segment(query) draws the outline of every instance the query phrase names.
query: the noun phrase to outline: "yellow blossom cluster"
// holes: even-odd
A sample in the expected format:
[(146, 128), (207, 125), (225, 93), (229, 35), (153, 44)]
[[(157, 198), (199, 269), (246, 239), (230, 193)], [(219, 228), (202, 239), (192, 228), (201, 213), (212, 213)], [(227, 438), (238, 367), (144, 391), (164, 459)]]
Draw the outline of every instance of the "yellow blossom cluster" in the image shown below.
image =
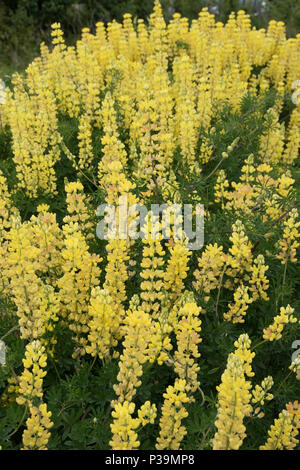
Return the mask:
[(297, 438), (298, 433), (300, 428), (300, 422), (299, 403), (297, 402), (286, 404), (286, 409), (282, 410), (277, 419), (275, 419), (274, 423), (268, 432), (268, 439), (264, 445), (260, 446), (260, 450), (293, 450), (299, 442)]
[(7, 264), (7, 257), (9, 246), (9, 233), (8, 233), (12, 226), (13, 222), (19, 215), (19, 211), (13, 206), (9, 192), (6, 179), (1, 170), (0, 173), (0, 269), (0, 275), (1, 291), (3, 295), (8, 294), (8, 281), (6, 272)]
[(18, 404), (27, 406), (29, 410), (29, 416), (26, 422), (26, 427), (23, 433), (23, 450), (46, 450), (50, 434), (49, 429), (54, 425), (51, 421), (51, 412), (47, 410), (47, 406), (43, 401), (43, 394), (42, 390), (43, 380), (46, 374), (47, 357), (45, 353), (45, 349), (41, 344), (39, 340), (35, 340), (28, 344), (26, 348), (25, 357), (23, 360), (24, 370), (19, 379), (18, 396), (16, 400)]
[(252, 410), (250, 403), (251, 396), (250, 391), (251, 386), (250, 382), (246, 380), (243, 365), (241, 359), (232, 353), (228, 359), (226, 369), (222, 376), (222, 380), (221, 385), (217, 387), (218, 395), (218, 414), (215, 424), (217, 431), (212, 442), (212, 446), (214, 450), (238, 450), (246, 436), (246, 429), (243, 423), (244, 417), (249, 415)]
[(226, 261), (226, 256), (223, 251), (223, 247), (219, 246), (215, 243), (214, 245), (210, 244), (207, 245), (201, 256), (198, 260), (198, 265), (199, 269), (195, 270), (194, 273), (196, 280), (194, 283), (194, 287), (202, 291), (206, 294), (209, 294), (211, 290), (213, 290), (217, 288), (220, 282), (219, 278), (221, 273), (223, 272)]
[(298, 217), (298, 210), (295, 208), (293, 208), (287, 218), (285, 219), (284, 224), (283, 236), (279, 243), (279, 247), (280, 251), (277, 256), (281, 261), (282, 264), (286, 264), (288, 260), (294, 263), (297, 261), (296, 255), (297, 249), (300, 245), (298, 240), (300, 236), (300, 232), (297, 230), (300, 226), (300, 221), (297, 221)]
[(49, 430), (53, 425), (51, 419), (51, 412), (47, 410), (47, 406), (44, 402), (37, 407), (33, 406), (30, 410), (30, 416), (26, 422), (26, 428), (23, 433), (23, 446), (22, 450), (47, 450), (47, 446), (50, 436)]
[(66, 199), (68, 215), (64, 217), (64, 224), (78, 224), (80, 230), (86, 237), (88, 239), (93, 237), (92, 229), (94, 228), (92, 220), (92, 212), (91, 203), (89, 199), (84, 192), (84, 188), (81, 182), (77, 181), (78, 182), (71, 182), (66, 185), (65, 188), (67, 195)]
[(122, 403), (124, 400), (131, 401), (136, 392), (136, 390), (141, 384), (140, 378), (143, 372), (142, 366), (147, 360), (148, 355), (147, 353), (148, 347), (147, 338), (149, 338), (148, 332), (151, 328), (151, 317), (146, 313), (141, 310), (129, 312), (125, 322), (125, 338), (123, 342), (123, 352), (120, 357), (119, 366), (119, 372), (117, 378), (118, 384), (114, 385), (114, 389), (118, 397), (118, 401)]
[[(6, 274), (10, 281), (9, 285), (10, 293), (17, 307), (17, 312), (22, 337), (33, 339), (42, 338), (46, 332), (52, 330), (54, 322), (58, 320), (57, 314), (60, 308), (60, 302), (59, 295), (50, 283), (51, 275), (55, 277), (58, 266), (57, 252), (61, 246), (59, 231), (54, 214), (42, 213), (37, 217), (32, 216), (31, 220), (22, 224), (19, 217), (14, 220), (9, 235), (9, 253), (7, 257)], [(46, 282), (41, 278), (40, 273), (48, 275)]]
[(138, 411), (138, 418), (131, 417), (135, 410), (135, 404), (126, 400), (122, 403), (117, 403), (112, 414), (114, 421), (111, 425), (111, 431), (113, 435), (110, 445), (113, 450), (133, 450), (138, 448), (140, 444), (136, 430), (137, 430), (149, 423), (153, 424), (156, 417), (156, 406), (149, 403), (151, 402), (145, 402)]
[[(270, 400), (274, 397), (269, 391), (274, 383), (271, 376), (266, 377), (260, 385), (256, 385), (251, 391), (252, 385), (249, 381), (245, 381), (246, 376), (250, 378), (254, 376), (251, 365), (255, 353), (251, 351), (251, 340), (247, 334), (242, 334), (234, 344), (236, 348), (234, 352), (228, 357), (227, 368), (222, 376), (221, 386), (217, 387), (218, 393), (218, 413), (216, 422), (217, 432), (213, 438), (213, 449), (238, 449), (241, 445), (246, 435), (243, 420), (246, 416), (262, 418), (264, 414), (261, 409), (265, 402)], [(226, 388), (231, 382), (233, 385), (233, 390), (226, 396), (225, 394)]]
[(163, 284), (164, 286), (164, 278), (168, 288), (168, 276), (170, 279), (170, 274), (165, 274), (163, 269), (165, 262), (164, 258), (165, 252), (162, 246), (161, 240), (162, 236), (160, 232), (160, 224), (156, 219), (153, 224), (149, 224), (151, 231), (146, 232), (146, 228), (148, 228), (148, 222), (145, 226), (144, 238), (142, 239), (144, 247), (143, 250), (143, 258), (141, 264), (142, 269), (141, 276), (143, 280), (141, 284), (141, 293), (142, 305), (141, 305), (145, 312), (151, 312), (155, 314), (159, 311), (160, 305), (164, 297)]
[(185, 391), (188, 395), (196, 391), (200, 384), (197, 378), (197, 374), (200, 368), (196, 361), (200, 356), (197, 345), (202, 341), (199, 335), (201, 328), (201, 321), (198, 317), (201, 310), (196, 303), (187, 303), (179, 310), (179, 320), (176, 329), (176, 336), (178, 348), (174, 353), (174, 370), (178, 375), (180, 379), (184, 380), (186, 384)]
[(273, 378), (269, 376), (262, 380), (261, 385), (256, 385), (252, 392), (252, 401), (251, 399), (252, 404), (263, 405), (266, 400), (268, 401), (273, 399), (273, 395), (269, 392), (274, 383)]
[[(221, 205), (222, 209), (229, 212), (233, 210), (238, 215), (242, 216), (246, 213), (252, 219), (259, 215), (263, 223), (269, 220), (277, 221), (278, 217), (289, 215), (290, 211), (287, 201), (287, 197), (293, 189), (295, 181), (291, 176), (290, 170), (279, 171), (280, 166), (273, 164), (255, 162), (254, 156), (252, 153), (245, 161), (245, 163), (241, 169), (241, 175), (238, 182), (234, 181), (229, 182), (225, 170), (220, 170), (214, 188), (215, 202)], [(282, 223), (286, 220), (283, 218)], [(286, 210), (287, 214), (283, 211)]]
[(232, 232), (229, 238), (232, 244), (227, 253), (225, 253), (222, 246), (208, 244), (198, 260), (198, 268), (194, 272), (195, 280), (193, 285), (204, 297), (205, 302), (209, 300), (211, 291), (217, 289), (219, 294), (223, 286), (227, 289), (234, 291), (233, 296), (233, 301), (228, 304), (228, 311), (224, 313), (224, 319), (236, 323), (243, 323), (248, 309), (249, 305), (260, 298), (268, 301), (267, 291), (269, 287), (269, 281), (265, 274), (268, 269), (263, 255), (259, 255), (253, 259), (252, 250), (253, 246), (245, 232), (245, 227), (241, 221), (238, 219), (232, 227)]
[[(29, 196), (36, 197), (41, 192), (56, 194), (56, 177), (54, 166), (60, 155), (59, 139), (57, 135), (57, 110), (54, 89), (49, 87), (47, 81), (40, 79), (39, 60), (29, 66), (27, 84), (17, 74), (14, 79), (14, 93), (9, 93), (5, 107), (10, 128), (13, 135), (13, 147), (14, 157), (18, 178), (18, 187), (24, 190)], [(27, 91), (28, 85), (31, 91)]]
[(189, 399), (186, 393), (186, 384), (184, 379), (176, 379), (173, 386), (169, 386), (164, 394), (164, 402), (162, 408), (162, 414), (160, 420), (160, 433), (157, 439), (156, 450), (177, 450), (180, 448), (180, 444), (187, 432), (185, 427), (181, 424), (182, 420), (188, 416), (188, 412), (186, 410), (184, 405), (189, 401)]
[(89, 331), (89, 320), (88, 307), (92, 289), (99, 284), (100, 269), (97, 264), (102, 260), (98, 255), (89, 253), (88, 246), (84, 237), (80, 231), (77, 223), (73, 224), (64, 224), (63, 231), (65, 239), (63, 249), (61, 250), (63, 275), (57, 281), (57, 285), (61, 298), (61, 315), (66, 318), (70, 329), (73, 333), (73, 337), (76, 344), (74, 352), (74, 356), (85, 354), (85, 347), (87, 343), (87, 334)]
[(297, 318), (293, 314), (295, 309), (288, 305), (285, 307), (280, 307), (280, 314), (275, 316), (272, 324), (263, 330), (263, 339), (270, 341), (275, 341), (279, 340), (282, 336), (283, 331), (286, 324), (292, 323), (296, 323), (298, 322)]
[(117, 311), (112, 304), (112, 300), (107, 290), (102, 289), (98, 286), (92, 289), (89, 310), (89, 315), (90, 319), (88, 324), (89, 326), (88, 343), (85, 348), (87, 353), (93, 356), (98, 355), (100, 359), (104, 359), (110, 356), (114, 347), (117, 345), (117, 340), (119, 333), (120, 319), (117, 314)]

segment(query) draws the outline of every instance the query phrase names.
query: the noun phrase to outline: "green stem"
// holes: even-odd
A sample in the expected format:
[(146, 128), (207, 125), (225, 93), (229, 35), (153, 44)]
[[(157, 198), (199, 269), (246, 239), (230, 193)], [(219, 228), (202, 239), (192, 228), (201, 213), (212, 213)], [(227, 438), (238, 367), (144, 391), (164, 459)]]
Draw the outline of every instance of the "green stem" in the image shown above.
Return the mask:
[(97, 355), (95, 355), (93, 360), (89, 369), (89, 373), (91, 373), (91, 371), (94, 365), (97, 358)]
[(285, 383), (288, 378), (292, 373), (292, 371), (290, 371), (287, 375), (282, 381), (279, 385), (279, 386), (276, 391), (275, 394), (277, 394), (281, 388), (284, 383)]
[(219, 319), (218, 312), (218, 307), (220, 296), (223, 280), (224, 275), (227, 267), (227, 263), (226, 262), (222, 272), (219, 285), (217, 297), (216, 303), (215, 312), (217, 319)]
[(286, 280), (287, 268), (287, 263), (288, 265), (287, 259), (285, 265), (284, 269), (283, 278), (282, 287), (282, 291), (281, 296), (283, 301), (283, 296), (284, 288)]
[(7, 436), (8, 439), (12, 437), (20, 428), (24, 421), (25, 417), (27, 413), (28, 406), (27, 403), (22, 417), (21, 420), (18, 425), (16, 429), (11, 433)]
[(6, 337), (11, 333), (17, 330), (18, 328), (19, 330), (19, 325), (16, 325), (13, 327), (6, 333), (0, 338), (0, 340), (2, 340)]
[(205, 178), (205, 181), (207, 181), (217, 170), (224, 160), (223, 157), (218, 163), (211, 173)]
[(52, 361), (54, 368), (54, 369), (59, 380), (60, 381), (61, 381), (61, 377), (60, 376), (57, 368), (55, 362), (54, 358), (50, 355), (49, 355)]
[(268, 341), (264, 339), (264, 340), (256, 344), (252, 349), (253, 350), (257, 348), (259, 346)]

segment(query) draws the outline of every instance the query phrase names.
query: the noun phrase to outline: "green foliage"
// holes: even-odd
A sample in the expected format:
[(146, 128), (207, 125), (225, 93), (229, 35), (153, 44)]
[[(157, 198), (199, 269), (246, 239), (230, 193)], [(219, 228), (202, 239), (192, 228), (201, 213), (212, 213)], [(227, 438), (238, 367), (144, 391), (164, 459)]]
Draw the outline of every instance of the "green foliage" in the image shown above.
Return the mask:
[(268, 2), (269, 6), (269, 15), (273, 18), (278, 21), (284, 21), (286, 25), (287, 29), (288, 36), (294, 36), (299, 33), (300, 29), (300, 5), (299, 1), (295, 0), (274, 0)]

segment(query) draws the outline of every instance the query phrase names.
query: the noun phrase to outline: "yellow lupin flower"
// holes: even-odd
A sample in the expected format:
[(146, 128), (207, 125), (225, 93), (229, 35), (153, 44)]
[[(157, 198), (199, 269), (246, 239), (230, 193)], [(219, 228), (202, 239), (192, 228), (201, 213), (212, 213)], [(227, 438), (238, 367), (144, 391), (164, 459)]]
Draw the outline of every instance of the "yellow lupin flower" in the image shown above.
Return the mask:
[(135, 410), (135, 404), (125, 401), (122, 403), (116, 403), (112, 412), (112, 416), (114, 419), (113, 423), (110, 425), (113, 436), (109, 444), (113, 450), (130, 450), (137, 449), (140, 444), (136, 430), (140, 429), (149, 423), (153, 424), (156, 417), (156, 405), (151, 405), (149, 401), (145, 402), (138, 411), (138, 418), (131, 417)]
[(202, 308), (197, 307), (196, 303), (187, 303), (179, 310), (178, 315), (179, 319), (176, 328), (177, 349), (174, 354), (174, 371), (178, 374), (179, 378), (185, 380), (186, 384), (185, 391), (190, 396), (190, 400), (193, 401), (192, 394), (196, 391), (200, 384), (197, 377), (199, 366), (196, 361), (200, 356), (198, 349), (198, 345), (202, 340), (199, 334), (201, 330), (201, 321), (198, 317)]
[(265, 260), (263, 255), (258, 255), (254, 261), (251, 270), (251, 276), (249, 280), (250, 285), (250, 291), (252, 292), (252, 296), (253, 300), (257, 300), (260, 297), (267, 301), (270, 300), (269, 299), (266, 293), (269, 287), (269, 281), (265, 274), (269, 267), (265, 264)]
[(21, 405), (26, 405), (29, 409), (29, 416), (26, 422), (26, 427), (23, 433), (23, 450), (46, 450), (50, 434), (49, 430), (53, 424), (50, 419), (52, 413), (47, 411), (47, 406), (43, 401), (43, 390), (42, 392), (43, 379), (46, 374), (47, 357), (45, 353), (45, 349), (41, 344), (39, 340), (34, 340), (26, 346), (25, 357), (23, 360), (24, 370), (19, 378), (17, 403)]
[(101, 290), (99, 286), (93, 289), (91, 293), (91, 299), (89, 309), (89, 313), (90, 317), (89, 326), (88, 343), (85, 348), (87, 353), (93, 356), (98, 355), (99, 359), (110, 358), (113, 349), (117, 344), (117, 338), (119, 334), (120, 319), (112, 303), (112, 300), (107, 290)]
[(47, 411), (47, 406), (44, 402), (38, 406), (39, 407), (34, 406), (30, 408), (30, 417), (26, 421), (26, 428), (23, 433), (23, 446), (22, 450), (47, 450), (47, 446), (50, 436), (49, 429), (54, 425), (50, 418), (52, 414), (50, 411)]
[(218, 395), (218, 412), (215, 424), (217, 431), (212, 441), (213, 450), (238, 450), (242, 444), (246, 434), (246, 429), (243, 423), (244, 418), (250, 414), (252, 410), (250, 403), (251, 396), (250, 391), (251, 386), (250, 382), (245, 379), (245, 373), (241, 359), (233, 353), (229, 355), (226, 369), (223, 374), (221, 384), (217, 387)]
[(280, 259), (282, 264), (284, 264), (290, 261), (294, 263), (297, 261), (296, 254), (297, 250), (300, 245), (298, 238), (300, 238), (300, 234), (298, 230), (300, 226), (300, 221), (297, 221), (298, 217), (298, 210), (295, 208), (290, 211), (289, 217), (284, 220), (284, 224), (283, 237), (279, 242), (280, 253), (278, 253), (277, 258)]
[(188, 413), (184, 407), (185, 403), (188, 403), (189, 399), (186, 393), (186, 381), (181, 379), (176, 379), (174, 385), (175, 386), (169, 386), (163, 396), (165, 400), (162, 407), (162, 414), (160, 420), (160, 433), (157, 439), (156, 448), (158, 450), (176, 450), (180, 449), (180, 444), (187, 432), (185, 428), (181, 423), (183, 419), (187, 417)]
[[(230, 268), (226, 270), (227, 275), (231, 276), (233, 278), (243, 275), (244, 279), (248, 280), (250, 275), (246, 274), (251, 270), (252, 260), (253, 255), (251, 251), (252, 245), (245, 233), (245, 228), (243, 224), (239, 219), (233, 225), (232, 229), (233, 229), (232, 235), (230, 237), (230, 241), (232, 242), (232, 246), (229, 250), (230, 256), (229, 260), (229, 264)], [(235, 279), (232, 280), (235, 282)]]
[(148, 360), (148, 347), (151, 337), (151, 318), (148, 314), (141, 310), (128, 311), (128, 314), (124, 321), (125, 322), (124, 331), (123, 351), (120, 357), (119, 366), (119, 372), (117, 376), (118, 383), (113, 386), (114, 390), (118, 397), (117, 402), (123, 403), (126, 399), (130, 403), (137, 389), (141, 384), (140, 378), (143, 372), (143, 364)]
[(184, 281), (187, 276), (188, 267), (188, 263), (191, 253), (187, 248), (185, 242), (175, 240), (175, 243), (170, 244), (169, 248), (170, 254), (170, 258), (167, 263), (166, 270), (164, 276), (164, 288), (167, 292), (167, 297), (169, 305), (173, 305), (180, 296), (184, 288)]
[(231, 321), (234, 323), (244, 323), (245, 319), (244, 318), (247, 312), (249, 306), (253, 301), (249, 294), (249, 290), (248, 286), (244, 286), (241, 282), (234, 293), (234, 300), (231, 304), (230, 302), (228, 311), (224, 313), (224, 319), (227, 321)]
[(209, 294), (211, 290), (213, 290), (217, 288), (220, 282), (220, 278), (224, 269), (226, 261), (226, 256), (223, 251), (223, 247), (219, 246), (215, 243), (214, 245), (211, 244), (207, 245), (201, 256), (198, 259), (198, 263), (199, 269), (194, 270), (194, 275), (197, 280), (193, 283), (195, 288), (200, 290), (207, 294)]
[(73, 333), (73, 338), (77, 344), (73, 356), (85, 355), (85, 348), (87, 344), (87, 335), (89, 331), (89, 321), (88, 308), (92, 289), (98, 285), (100, 272), (98, 265), (101, 259), (98, 255), (89, 253), (87, 244), (83, 235), (79, 230), (78, 224), (66, 224), (63, 228), (65, 239), (65, 246), (62, 250), (61, 255), (63, 262), (62, 269), (64, 274), (57, 281), (62, 304), (62, 315), (67, 321), (70, 329)]
[(276, 419), (268, 432), (269, 437), (264, 445), (260, 446), (259, 450), (293, 450), (299, 442), (296, 438), (298, 431), (300, 427), (299, 414), (298, 410), (298, 416), (291, 412), (292, 410), (285, 409), (278, 415), (280, 416)]
[(289, 305), (286, 307), (280, 307), (280, 314), (274, 317), (274, 322), (268, 327), (263, 330), (263, 339), (270, 341), (277, 341), (282, 337), (282, 333), (284, 329), (284, 325), (291, 323), (295, 323), (299, 320), (294, 316), (293, 317), (294, 309)]

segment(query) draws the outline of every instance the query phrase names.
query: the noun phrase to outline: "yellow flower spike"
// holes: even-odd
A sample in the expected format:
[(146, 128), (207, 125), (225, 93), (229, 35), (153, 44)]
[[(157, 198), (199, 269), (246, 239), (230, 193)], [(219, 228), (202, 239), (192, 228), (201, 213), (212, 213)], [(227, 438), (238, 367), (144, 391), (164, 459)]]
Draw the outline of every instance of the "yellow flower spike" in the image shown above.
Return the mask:
[(290, 306), (291, 305), (287, 305), (287, 307), (280, 307), (280, 314), (275, 316), (273, 323), (263, 330), (263, 339), (270, 341), (275, 341), (279, 340), (282, 336), (283, 329), (285, 324), (292, 323), (297, 323), (297, 318), (293, 314), (295, 309)]
[(214, 245), (211, 244), (207, 245), (201, 256), (198, 259), (198, 267), (200, 268), (194, 271), (194, 275), (196, 280), (193, 284), (195, 288), (200, 290), (207, 294), (218, 287), (220, 281), (220, 277), (223, 271), (226, 260), (226, 256), (223, 250), (223, 246), (219, 246), (215, 243)]
[(119, 335), (120, 319), (117, 314), (117, 310), (113, 309), (112, 300), (107, 290), (101, 290), (99, 286), (92, 289), (91, 298), (89, 309), (89, 317), (90, 315), (89, 326), (88, 343), (85, 348), (87, 353), (93, 356), (97, 356), (101, 359), (110, 358), (114, 347), (117, 345), (117, 338)]
[(254, 389), (252, 391), (252, 396), (251, 403), (254, 404), (258, 404), (262, 407), (264, 405), (265, 401), (269, 401), (273, 399), (273, 396), (269, 391), (272, 387), (274, 383), (273, 378), (269, 376), (262, 380), (261, 385), (256, 385)]
[(233, 278), (236, 283), (235, 278), (241, 275), (243, 275), (246, 280), (249, 278), (247, 273), (251, 270), (252, 260), (253, 256), (251, 251), (252, 247), (252, 243), (249, 241), (248, 237), (245, 233), (245, 228), (243, 224), (240, 220), (237, 220), (232, 227), (233, 230), (229, 240), (232, 242), (232, 246), (229, 250), (230, 255), (229, 262), (230, 269), (227, 270), (227, 274)]
[(251, 387), (250, 382), (245, 379), (245, 373), (241, 359), (233, 353), (229, 355), (226, 369), (223, 374), (221, 384), (217, 387), (218, 395), (218, 402), (217, 406), (218, 410), (217, 418), (215, 424), (217, 431), (212, 441), (212, 446), (213, 450), (238, 450), (241, 446), (246, 435), (246, 429), (243, 422), (245, 417), (250, 415), (252, 408), (250, 404), (251, 395), (249, 391)]
[(251, 365), (252, 361), (255, 356), (255, 352), (251, 352), (251, 341), (248, 335), (249, 334), (241, 334), (238, 339), (239, 340), (235, 341), (234, 345), (236, 349), (234, 353), (236, 357), (240, 359), (244, 369), (245, 374), (249, 377), (253, 377), (254, 375), (253, 370), (252, 372)]
[(33, 406), (30, 409), (30, 416), (26, 422), (26, 428), (23, 433), (23, 446), (22, 450), (47, 450), (47, 446), (50, 436), (49, 429), (54, 425), (51, 421), (51, 412), (48, 412), (47, 409), (46, 404), (42, 403), (39, 407)]
[(78, 229), (77, 223), (77, 230), (73, 230), (72, 225), (67, 224), (63, 226), (63, 231), (65, 235), (65, 246), (61, 253), (63, 261), (63, 275), (57, 280), (62, 306), (62, 315), (67, 321), (70, 329), (73, 333), (73, 337), (76, 343), (76, 347), (73, 356), (84, 355), (86, 351), (85, 348), (87, 344), (87, 335), (89, 331), (89, 317), (88, 310), (92, 289), (98, 285), (100, 272), (98, 265), (101, 259), (98, 255), (89, 253), (88, 246), (84, 237)]
[(293, 450), (299, 442), (296, 437), (298, 433), (300, 426), (299, 417), (296, 421), (292, 412), (285, 409), (280, 413), (278, 418), (276, 419), (268, 432), (269, 436), (265, 444), (259, 447), (260, 450)]
[(153, 424), (156, 417), (156, 405), (151, 405), (149, 401), (145, 402), (138, 411), (138, 418), (133, 418), (132, 416), (135, 410), (135, 404), (131, 402), (125, 401), (122, 403), (116, 403), (112, 412), (113, 422), (110, 426), (113, 435), (109, 444), (113, 450), (130, 450), (137, 449), (140, 444), (136, 430), (139, 428), (144, 426), (149, 423)]
[(267, 112), (265, 118), (266, 122), (271, 121), (270, 125), (267, 125), (267, 129), (261, 137), (260, 140), (260, 146), (259, 153), (260, 157), (263, 162), (277, 165), (283, 157), (284, 141), (284, 137), (285, 131), (284, 126), (279, 124), (279, 116), (276, 110), (271, 108)]
[[(55, 323), (58, 319), (57, 315), (60, 307), (60, 296), (48, 282), (52, 281), (60, 271), (60, 258), (59, 251), (62, 245), (61, 240), (61, 232), (56, 221), (55, 215), (44, 211), (39, 213), (38, 217), (32, 216), (30, 220), (22, 224), (18, 223), (11, 229), (8, 235), (9, 239), (9, 253), (6, 260), (6, 271), (10, 278), (10, 286), (11, 294), (17, 307), (21, 336), (30, 339), (39, 338), (47, 342), (44, 337), (47, 332), (51, 332)], [(45, 282), (40, 278), (41, 272), (45, 277)]]
[(186, 382), (185, 390), (192, 402), (194, 400), (192, 395), (198, 388), (200, 384), (197, 377), (198, 372), (200, 369), (197, 363), (197, 359), (201, 356), (198, 350), (198, 345), (202, 340), (199, 334), (201, 330), (201, 321), (198, 317), (202, 309), (195, 304), (197, 303), (187, 303), (178, 311), (179, 320), (176, 329), (177, 349), (174, 354), (174, 371), (178, 374), (179, 378)]
[(297, 255), (297, 250), (300, 245), (298, 240), (300, 237), (299, 226), (300, 228), (300, 221), (298, 221), (299, 216), (297, 208), (293, 208), (289, 214), (289, 215), (284, 221), (284, 227), (282, 240), (279, 241), (279, 248), (281, 251), (277, 254), (277, 258), (280, 259), (282, 264), (285, 264), (289, 261), (295, 263), (297, 262), (296, 253)]
[(112, 405), (118, 402), (122, 403), (126, 401), (130, 402), (135, 394), (137, 389), (141, 384), (140, 378), (143, 372), (143, 364), (148, 360), (148, 349), (151, 338), (152, 323), (151, 318), (148, 314), (141, 310), (132, 310), (134, 311), (129, 311), (125, 320), (124, 332), (123, 351), (120, 357), (119, 366), (119, 372), (117, 376), (118, 383), (113, 387), (118, 399), (113, 401)]
[(42, 387), (43, 383), (43, 379), (46, 374), (47, 358), (44, 347), (39, 340), (36, 340), (26, 345), (25, 358), (23, 359), (24, 371), (18, 379), (18, 395), (16, 400), (19, 405), (27, 405), (29, 410), (29, 416), (26, 422), (26, 427), (23, 433), (23, 450), (46, 450), (50, 434), (49, 430), (53, 424), (50, 419), (52, 413), (47, 411), (47, 405), (42, 402), (43, 396)]
[(248, 286), (244, 286), (242, 282), (237, 288), (234, 293), (234, 301), (231, 303), (229, 305), (228, 311), (224, 313), (224, 320), (228, 321), (232, 321), (234, 323), (244, 323), (246, 314), (248, 309), (249, 303), (250, 305), (254, 300), (250, 297), (248, 292), (249, 290)]
[(257, 300), (260, 297), (267, 301), (270, 300), (269, 299), (266, 293), (269, 287), (269, 281), (265, 274), (269, 267), (265, 264), (264, 255), (257, 255), (259, 256), (255, 259), (251, 269), (251, 276), (249, 282), (251, 284), (250, 291), (252, 292), (252, 296), (253, 300)]
[(95, 236), (93, 232), (95, 228), (93, 221), (91, 201), (89, 197), (85, 195), (83, 186), (81, 182), (76, 181), (74, 182), (70, 182), (65, 185), (65, 190), (67, 194), (66, 200), (67, 204), (67, 209), (68, 215), (65, 216), (63, 220), (64, 224), (67, 224), (75, 229), (78, 229), (86, 236), (87, 240)]
[(189, 400), (188, 396), (185, 391), (186, 389), (186, 381), (181, 379), (176, 379), (174, 385), (175, 386), (169, 386), (164, 394), (164, 402), (162, 408), (162, 414), (160, 420), (160, 433), (157, 439), (156, 448), (158, 450), (176, 450), (180, 449), (180, 444), (187, 432), (185, 427), (180, 422), (189, 415), (184, 406)]
[(229, 186), (229, 183), (226, 177), (226, 174), (224, 170), (219, 170), (218, 175), (216, 183), (214, 187), (215, 201), (217, 203), (221, 202), (221, 208), (224, 209), (224, 199), (227, 192), (226, 188), (230, 187)]

